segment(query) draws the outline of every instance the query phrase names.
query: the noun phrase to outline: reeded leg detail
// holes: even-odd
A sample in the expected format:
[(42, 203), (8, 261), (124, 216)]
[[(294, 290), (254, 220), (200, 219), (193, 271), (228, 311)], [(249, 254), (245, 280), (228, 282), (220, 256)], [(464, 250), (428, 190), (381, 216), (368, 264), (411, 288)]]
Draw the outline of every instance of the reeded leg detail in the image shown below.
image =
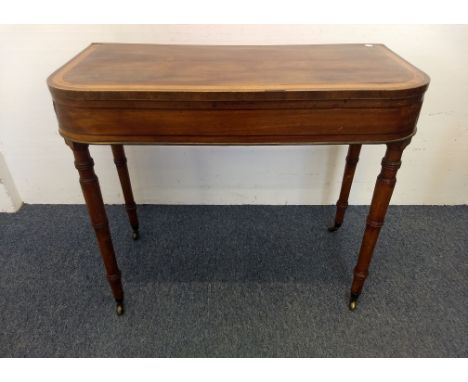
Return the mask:
[(98, 179), (94, 171), (94, 162), (90, 155), (88, 145), (74, 142), (67, 142), (73, 152), (75, 160), (75, 166), (79, 173), (81, 186), (83, 194), (88, 210), (91, 222), (94, 228), (107, 275), (107, 279), (112, 290), (113, 295), (117, 303), (123, 304), (123, 290), (121, 282), (121, 274), (116, 260), (103, 201)]
[(344, 218), (345, 212), (348, 206), (348, 200), (354, 176), (356, 167), (358, 162), (361, 148), (362, 144), (353, 144), (349, 146), (348, 153), (346, 159), (346, 163), (344, 172), (343, 177), (341, 189), (339, 198), (336, 205), (336, 213), (334, 225), (328, 228), (328, 232), (335, 232), (342, 225)]
[(126, 210), (128, 215), (129, 221), (133, 231), (132, 238), (136, 241), (139, 237), (139, 224), (136, 209), (136, 204), (134, 200), (130, 179), (127, 164), (127, 160), (125, 154), (123, 145), (111, 145), (112, 150), (115, 164), (117, 169), (124, 197)]
[(410, 139), (404, 141), (387, 144), (387, 149), (383, 159), (381, 171), (377, 179), (369, 212), (366, 227), (363, 238), (358, 259), (357, 264), (354, 270), (354, 275), (351, 290), (350, 309), (355, 310), (358, 298), (361, 293), (364, 283), (368, 275), (368, 271), (375, 247), (388, 207), (396, 182), (396, 174), (401, 165), (401, 159), (403, 151), (410, 142)]

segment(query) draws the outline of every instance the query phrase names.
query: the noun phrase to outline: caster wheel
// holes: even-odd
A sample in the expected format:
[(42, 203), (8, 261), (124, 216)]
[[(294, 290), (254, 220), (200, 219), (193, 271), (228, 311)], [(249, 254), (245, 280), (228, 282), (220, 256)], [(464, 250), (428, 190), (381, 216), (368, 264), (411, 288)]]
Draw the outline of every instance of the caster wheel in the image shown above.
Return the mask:
[(353, 295), (352, 293), (349, 304), (349, 309), (352, 311), (356, 310), (357, 306), (357, 301), (359, 296), (357, 295)]
[(328, 227), (328, 231), (330, 232), (334, 232), (338, 230), (339, 227), (340, 229), (341, 224), (337, 223), (332, 226)]
[(132, 236), (133, 240), (138, 240), (140, 236), (139, 237), (139, 232), (138, 230), (134, 230)]
[(124, 308), (123, 303), (119, 302), (121, 303), (117, 303), (116, 308), (116, 312), (118, 316), (120, 316), (124, 314)]

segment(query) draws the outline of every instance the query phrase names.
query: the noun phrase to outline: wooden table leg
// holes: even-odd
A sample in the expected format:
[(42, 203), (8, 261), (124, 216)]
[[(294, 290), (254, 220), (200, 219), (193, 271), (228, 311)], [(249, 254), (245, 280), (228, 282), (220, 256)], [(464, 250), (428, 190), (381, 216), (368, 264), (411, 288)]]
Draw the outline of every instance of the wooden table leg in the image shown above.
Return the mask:
[(139, 238), (139, 224), (136, 210), (137, 208), (134, 199), (130, 179), (127, 164), (127, 160), (125, 154), (123, 145), (115, 145), (111, 145), (112, 150), (115, 164), (117, 169), (123, 193), (124, 197), (126, 210), (128, 215), (129, 221), (133, 231), (133, 239), (136, 240)]
[(344, 173), (343, 176), (342, 184), (339, 198), (336, 205), (336, 213), (334, 225), (328, 228), (329, 232), (333, 232), (337, 230), (342, 225), (347, 207), (348, 207), (348, 200), (354, 176), (356, 167), (359, 160), (359, 156), (362, 144), (351, 144), (349, 146)]
[(120, 315), (124, 313), (123, 302), (123, 290), (121, 282), (121, 274), (116, 260), (107, 218), (98, 179), (94, 171), (94, 161), (90, 155), (88, 145), (69, 141), (67, 143), (72, 150), (75, 158), (75, 166), (79, 173), (81, 187), (88, 210), (91, 222), (94, 228), (107, 275), (107, 279), (110, 285), (112, 292), (117, 304), (117, 314)]
[(351, 294), (349, 307), (352, 311), (357, 307), (357, 300), (362, 290), (365, 280), (368, 275), (368, 270), (373, 254), (380, 230), (383, 225), (385, 216), (396, 182), (396, 174), (401, 165), (401, 159), (403, 151), (410, 142), (410, 139), (404, 141), (387, 144), (387, 149), (383, 159), (381, 171), (377, 179), (369, 212), (366, 227), (361, 246), (357, 264), (354, 270), (354, 275), (351, 290)]

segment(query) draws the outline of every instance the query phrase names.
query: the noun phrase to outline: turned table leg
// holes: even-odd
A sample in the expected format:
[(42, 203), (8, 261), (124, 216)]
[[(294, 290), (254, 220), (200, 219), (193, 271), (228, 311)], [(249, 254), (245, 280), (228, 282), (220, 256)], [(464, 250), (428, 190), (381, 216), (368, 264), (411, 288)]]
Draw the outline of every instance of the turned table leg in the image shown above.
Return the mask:
[(354, 269), (354, 275), (351, 290), (349, 309), (354, 310), (357, 305), (357, 300), (362, 290), (365, 280), (368, 275), (368, 270), (373, 254), (374, 250), (386, 213), (396, 182), (396, 174), (401, 165), (401, 159), (403, 151), (410, 142), (410, 139), (404, 141), (387, 144), (387, 149), (381, 165), (381, 171), (377, 179), (369, 212), (366, 227), (363, 238), (357, 263)]
[(339, 198), (336, 205), (336, 213), (334, 225), (328, 228), (329, 232), (334, 232), (342, 225), (347, 207), (348, 207), (348, 200), (354, 176), (355, 171), (359, 158), (361, 148), (361, 144), (353, 144), (349, 146), (348, 153), (346, 159), (346, 163), (344, 172), (343, 177), (341, 189)]
[(67, 142), (73, 152), (75, 160), (75, 166), (79, 173), (81, 186), (83, 194), (88, 210), (91, 222), (94, 228), (107, 275), (107, 279), (110, 285), (112, 292), (117, 304), (117, 314), (120, 315), (124, 313), (123, 302), (123, 290), (121, 282), (121, 274), (116, 260), (103, 201), (98, 179), (94, 171), (94, 161), (90, 155), (88, 145), (74, 142)]
[(125, 202), (125, 207), (128, 215), (129, 221), (133, 231), (133, 239), (136, 240), (139, 238), (139, 224), (136, 210), (137, 208), (134, 199), (130, 179), (127, 164), (127, 160), (125, 154), (123, 145), (117, 145), (115, 144), (111, 146), (115, 164), (117, 169), (121, 185)]

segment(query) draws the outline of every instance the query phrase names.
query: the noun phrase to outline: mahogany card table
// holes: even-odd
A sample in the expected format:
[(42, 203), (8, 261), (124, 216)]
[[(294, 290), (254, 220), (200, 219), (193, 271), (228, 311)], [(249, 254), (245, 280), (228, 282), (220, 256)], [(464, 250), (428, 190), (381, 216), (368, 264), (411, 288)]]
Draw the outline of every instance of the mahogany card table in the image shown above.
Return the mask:
[(345, 144), (349, 146), (335, 220), (329, 231), (334, 232), (342, 225), (362, 144), (385, 144), (386, 150), (374, 190), (366, 225), (352, 280), (349, 308), (354, 311), (365, 281), (374, 250), (395, 185), (403, 151), (415, 133), (424, 94), (429, 84), (429, 77), (383, 45), (374, 44), (252, 46), (208, 46), (93, 43), (50, 76), (47, 82), (52, 96), (60, 133), (73, 152), (83, 194), (96, 235), (110, 286), (117, 305), (117, 314), (124, 314), (123, 290), (104, 205), (89, 145), (105, 144), (111, 146), (121, 184), (134, 240), (139, 238), (139, 225), (123, 145), (151, 144), (158, 145), (284, 145)]

